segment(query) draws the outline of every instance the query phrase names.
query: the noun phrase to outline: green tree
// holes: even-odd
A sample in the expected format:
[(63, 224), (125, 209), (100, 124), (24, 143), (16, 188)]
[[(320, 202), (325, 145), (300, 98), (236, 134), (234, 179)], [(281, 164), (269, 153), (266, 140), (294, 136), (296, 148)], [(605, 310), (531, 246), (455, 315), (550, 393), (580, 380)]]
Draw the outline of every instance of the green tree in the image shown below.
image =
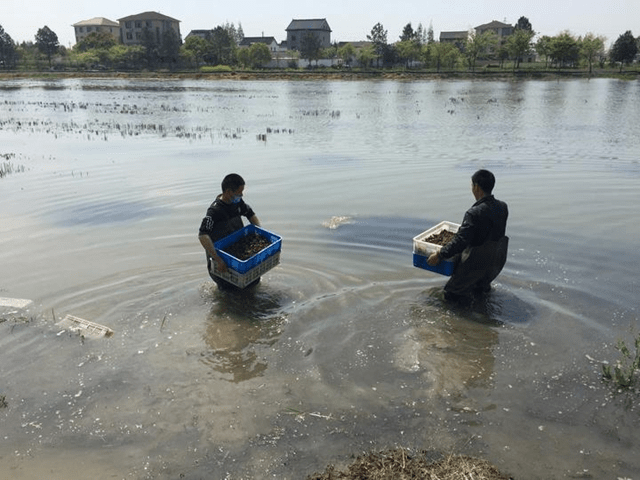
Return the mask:
[(236, 57), (239, 64), (248, 69), (251, 65), (251, 61), (249, 49), (248, 47), (241, 47), (237, 49)]
[(536, 52), (540, 56), (545, 58), (545, 68), (547, 68), (551, 53), (551, 37), (547, 36), (541, 36), (537, 41), (534, 46)]
[(420, 44), (416, 38), (412, 40), (406, 40), (398, 42), (395, 46), (396, 50), (399, 60), (403, 62), (407, 68), (409, 65), (412, 61), (416, 60), (420, 57), (421, 49)]
[(180, 52), (181, 41), (175, 29), (169, 28), (162, 33), (160, 44), (158, 48), (158, 54), (161, 62), (173, 69), (178, 61)]
[(371, 67), (374, 59), (376, 59), (376, 54), (374, 45), (368, 45), (368, 46), (360, 49), (357, 53), (357, 59), (361, 66), (366, 68)]
[(317, 66), (317, 61), (321, 56), (321, 40), (315, 35), (309, 32), (306, 32), (301, 39), (300, 48), (300, 52), (301, 58), (306, 59), (310, 65), (312, 61), (315, 60)]
[(533, 32), (533, 29), (531, 24), (528, 18), (523, 16), (521, 16), (518, 20), (514, 28), (514, 30), (524, 30), (528, 31)]
[(227, 22), (221, 27), (229, 34), (236, 48), (243, 39), (244, 36), (240, 22), (238, 28), (232, 23)]
[(428, 68), (432, 66), (432, 55), (433, 43), (428, 43), (423, 45), (422, 45), (419, 58), (424, 64), (425, 68)]
[(24, 41), (16, 46), (16, 51), (17, 61), (23, 69), (28, 70), (36, 69), (39, 57), (41, 56), (34, 42), (30, 41), (28, 42)]
[(457, 63), (461, 55), (460, 50), (451, 43), (441, 42), (435, 42), (431, 47), (430, 54), (431, 52), (431, 60), (436, 69), (439, 73), (443, 67), (453, 69)]
[(104, 63), (103, 58), (102, 60), (95, 49), (79, 52), (74, 52), (72, 56), (72, 64), (79, 68), (90, 69), (94, 68), (95, 65)]
[(16, 47), (14, 42), (10, 35), (6, 33), (2, 26), (0, 26), (0, 69), (6, 69), (15, 67), (17, 56)]
[(57, 35), (47, 26), (45, 26), (39, 29), (35, 37), (35, 43), (38, 50), (47, 57), (50, 68), (52, 63), (52, 58), (58, 51), (60, 46)]
[(475, 66), (476, 62), (479, 57), (489, 55), (495, 48), (498, 43), (497, 35), (492, 31), (487, 31), (478, 36), (474, 30), (470, 30), (463, 47), (464, 55), (467, 60), (468, 65), (471, 70), (475, 72)]
[(374, 47), (374, 51), (377, 57), (378, 67), (380, 58), (384, 57), (385, 54), (388, 48), (387, 39), (387, 32), (381, 23), (377, 23), (372, 29), (370, 35), (367, 35), (367, 39), (372, 42)]
[(337, 57), (337, 53), (338, 49), (337, 43), (335, 43), (326, 48), (321, 48), (320, 57), (320, 58), (327, 59), (334, 59)]
[(580, 39), (580, 53), (582, 57), (586, 62), (590, 73), (592, 73), (592, 66), (595, 59), (604, 55), (604, 46), (605, 38), (601, 36), (597, 36), (592, 33), (587, 33), (584, 37)]
[(221, 26), (218, 26), (211, 31), (208, 38), (209, 46), (206, 59), (207, 58), (208, 63), (215, 65), (224, 64), (229, 65), (234, 63), (236, 44), (233, 36), (228, 30)]
[(523, 58), (531, 53), (533, 37), (536, 35), (534, 31), (526, 29), (516, 29), (513, 34), (507, 38), (505, 47), (509, 55), (514, 60), (514, 70), (518, 68)]
[(431, 21), (427, 31), (427, 43), (430, 44), (435, 42), (434, 31), (433, 27)]
[(145, 47), (141, 45), (136, 45), (126, 46), (121, 44), (117, 44), (109, 49), (109, 56), (110, 62), (114, 68), (125, 70), (133, 70), (141, 68), (145, 61), (147, 53)]
[(185, 41), (182, 47), (182, 50), (187, 53), (188, 57), (192, 58), (195, 64), (196, 68), (200, 66), (204, 61), (204, 58), (207, 52), (208, 47), (208, 43), (204, 38), (197, 36), (189, 36)]
[(151, 29), (144, 27), (141, 33), (141, 45), (143, 46), (145, 53), (145, 59), (147, 66), (152, 68), (156, 66), (159, 60), (159, 47), (158, 42), (156, 38)]
[(620, 72), (624, 64), (630, 64), (633, 60), (638, 52), (638, 45), (631, 31), (626, 31), (624, 34), (620, 35), (610, 50), (610, 57), (612, 62), (620, 62)]
[(338, 49), (337, 54), (340, 59), (348, 66), (350, 66), (352, 61), (355, 57), (356, 53), (355, 49), (351, 43), (347, 43)]
[(499, 63), (500, 68), (503, 68), (506, 61), (510, 58), (510, 54), (509, 52), (505, 41), (501, 42), (500, 41), (498, 47), (496, 50), (495, 55)]
[(118, 42), (114, 36), (105, 32), (93, 32), (75, 45), (74, 44), (73, 51), (84, 52), (94, 49), (103, 49), (107, 50), (117, 44)]
[(416, 29), (415, 34), (415, 38), (416, 40), (419, 44), (421, 46), (427, 43), (427, 32), (421, 23), (419, 23), (417, 28)]
[(568, 32), (563, 32), (560, 34), (551, 38), (550, 47), (550, 56), (552, 63), (555, 63), (558, 67), (575, 65), (579, 58), (580, 47), (576, 38)]
[(250, 63), (253, 68), (259, 68), (263, 67), (271, 61), (272, 57), (271, 52), (266, 44), (262, 43), (253, 43), (249, 48), (249, 55)]
[(402, 42), (411, 41), (415, 39), (416, 37), (416, 33), (413, 29), (411, 23), (409, 23), (404, 26), (403, 31), (400, 37), (400, 41)]
[(240, 43), (244, 38), (244, 34), (242, 26), (240, 22), (238, 22), (238, 26), (236, 29), (236, 36), (234, 37), (236, 40), (236, 44), (239, 45)]

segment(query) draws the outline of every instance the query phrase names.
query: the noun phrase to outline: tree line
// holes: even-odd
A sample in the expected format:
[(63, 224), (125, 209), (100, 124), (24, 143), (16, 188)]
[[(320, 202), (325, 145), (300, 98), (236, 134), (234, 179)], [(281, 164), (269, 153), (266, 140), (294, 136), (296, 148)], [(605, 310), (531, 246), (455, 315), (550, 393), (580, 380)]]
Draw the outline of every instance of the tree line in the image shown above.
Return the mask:
[(9, 70), (31, 70), (67, 68), (91, 70), (100, 69), (133, 70), (175, 69), (196, 68), (203, 66), (230, 65), (240, 65), (246, 67), (257, 67), (265, 65), (271, 60), (271, 53), (265, 44), (255, 44), (247, 49), (239, 49), (238, 45), (244, 36), (241, 26), (236, 27), (231, 22), (209, 30), (202, 36), (189, 36), (184, 43), (173, 29), (167, 29), (159, 40), (150, 29), (143, 29), (139, 45), (123, 45), (109, 33), (101, 32), (93, 32), (69, 49), (60, 45), (57, 35), (46, 25), (38, 30), (34, 42), (27, 42), (17, 45), (0, 25), (0, 69)]
[[(591, 72), (595, 64), (603, 67), (607, 64), (619, 66), (620, 70), (634, 61), (640, 48), (640, 37), (635, 38), (630, 30), (622, 33), (607, 52), (605, 38), (591, 33), (577, 37), (566, 31), (554, 36), (541, 36), (537, 38), (529, 20), (523, 16), (518, 20), (511, 35), (501, 38), (492, 31), (479, 34), (472, 30), (464, 38), (454, 42), (435, 41), (432, 25), (425, 29), (420, 23), (415, 30), (410, 23), (405, 25), (398, 41), (390, 43), (387, 38), (387, 31), (381, 23), (375, 24), (367, 37), (368, 45), (357, 49), (351, 44), (322, 48), (319, 38), (312, 34), (305, 34), (302, 39), (300, 50), (286, 52), (283, 67), (296, 67), (298, 58), (306, 59), (310, 65), (321, 59), (335, 59), (341, 65), (349, 67), (356, 63), (364, 68), (385, 67), (424, 68), (440, 71), (464, 68), (474, 72), (479, 62), (504, 68), (508, 64), (515, 70), (521, 67), (521, 63), (536, 56), (544, 61), (544, 68), (571, 68), (583, 65)], [(266, 44), (258, 42), (246, 48), (238, 48), (244, 36), (241, 25), (227, 23), (213, 28), (201, 36), (189, 36), (184, 43), (172, 29), (165, 31), (159, 40), (151, 31), (143, 30), (140, 44), (129, 46), (122, 44), (110, 34), (93, 32), (69, 50), (60, 45), (56, 34), (45, 25), (37, 31), (34, 41), (17, 45), (0, 25), (0, 70), (36, 70), (44, 68), (139, 70), (150, 69), (199, 69), (211, 67), (227, 67), (262, 68), (274, 59)]]
[(595, 63), (602, 67), (607, 63), (621, 67), (632, 63), (640, 50), (640, 37), (635, 38), (630, 30), (621, 35), (607, 52), (605, 45), (606, 38), (592, 33), (577, 37), (566, 31), (554, 36), (541, 36), (534, 41), (536, 34), (529, 20), (523, 16), (518, 20), (511, 35), (501, 38), (492, 30), (479, 34), (470, 29), (465, 38), (452, 42), (435, 42), (431, 26), (425, 31), (420, 24), (415, 31), (410, 23), (404, 27), (398, 42), (390, 45), (387, 41), (387, 32), (381, 23), (375, 24), (367, 38), (372, 44), (368, 62), (377, 65), (422, 65), (439, 71), (444, 68), (449, 70), (463, 66), (474, 72), (478, 60), (483, 60), (487, 63), (495, 62), (502, 68), (508, 62), (512, 62), (513, 69), (518, 69), (524, 59), (537, 56), (543, 59), (545, 68), (554, 67), (577, 67), (583, 63), (591, 73)]

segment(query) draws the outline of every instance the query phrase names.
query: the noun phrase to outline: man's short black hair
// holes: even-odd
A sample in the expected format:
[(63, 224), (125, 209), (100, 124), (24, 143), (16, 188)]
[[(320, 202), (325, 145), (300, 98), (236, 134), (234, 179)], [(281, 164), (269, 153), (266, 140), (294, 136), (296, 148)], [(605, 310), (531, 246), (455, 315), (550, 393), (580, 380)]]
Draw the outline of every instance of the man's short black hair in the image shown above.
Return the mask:
[(229, 189), (236, 191), (240, 187), (245, 185), (245, 181), (243, 179), (240, 175), (235, 173), (232, 173), (225, 176), (221, 184), (222, 192), (224, 192)]
[(479, 186), (486, 195), (490, 195), (495, 185), (495, 178), (493, 174), (489, 170), (480, 169), (473, 174), (472, 179), (472, 183)]

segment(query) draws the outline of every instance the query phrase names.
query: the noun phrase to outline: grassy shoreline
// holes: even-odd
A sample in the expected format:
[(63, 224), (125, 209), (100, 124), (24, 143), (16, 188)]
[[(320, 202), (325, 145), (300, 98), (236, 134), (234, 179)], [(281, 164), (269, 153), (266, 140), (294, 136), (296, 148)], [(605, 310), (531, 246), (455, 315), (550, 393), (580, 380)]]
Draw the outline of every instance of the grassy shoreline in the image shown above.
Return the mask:
[(488, 80), (548, 79), (553, 80), (568, 78), (614, 78), (624, 80), (640, 80), (640, 70), (619, 71), (610, 69), (599, 69), (592, 72), (581, 70), (565, 70), (533, 69), (510, 70), (506, 69), (494, 70), (483, 69), (475, 72), (465, 71), (451, 71), (439, 72), (419, 70), (343, 70), (319, 69), (317, 70), (244, 70), (213, 72), (185, 71), (142, 71), (138, 72), (120, 71), (22, 71), (0, 72), (0, 81), (10, 79), (59, 79), (82, 78), (111, 79), (192, 79), (215, 80), (374, 80), (378, 79), (407, 80), (459, 79)]

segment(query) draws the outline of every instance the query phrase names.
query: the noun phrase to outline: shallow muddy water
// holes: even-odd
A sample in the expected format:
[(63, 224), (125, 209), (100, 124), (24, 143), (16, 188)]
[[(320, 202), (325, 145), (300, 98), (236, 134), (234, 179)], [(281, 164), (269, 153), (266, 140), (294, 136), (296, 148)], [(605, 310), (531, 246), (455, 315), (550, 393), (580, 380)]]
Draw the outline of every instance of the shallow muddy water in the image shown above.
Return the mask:
[[(0, 82), (0, 164), (11, 165), (0, 184), (0, 297), (34, 300), (26, 309), (0, 308), (0, 398), (0, 471), (9, 478), (244, 479), (299, 479), (365, 451), (398, 446), (480, 456), (519, 479), (636, 477), (640, 471), (638, 396), (616, 393), (600, 380), (601, 362), (620, 359), (615, 343), (623, 338), (630, 346), (638, 333), (638, 183), (640, 179), (640, 83), (614, 80), (579, 80), (507, 82), (441, 81), (272, 82), (84, 80)], [(468, 308), (448, 306), (441, 298), (445, 277), (412, 267), (412, 237), (444, 219), (458, 223), (472, 202), (470, 175), (483, 166), (497, 175), (495, 195), (510, 205), (508, 262), (486, 301)], [(245, 197), (267, 229), (283, 237), (282, 260), (253, 290), (232, 294), (219, 292), (208, 276), (196, 230), (224, 175), (234, 170), (246, 179)], [(111, 338), (83, 338), (56, 325), (67, 313), (112, 328)]]

